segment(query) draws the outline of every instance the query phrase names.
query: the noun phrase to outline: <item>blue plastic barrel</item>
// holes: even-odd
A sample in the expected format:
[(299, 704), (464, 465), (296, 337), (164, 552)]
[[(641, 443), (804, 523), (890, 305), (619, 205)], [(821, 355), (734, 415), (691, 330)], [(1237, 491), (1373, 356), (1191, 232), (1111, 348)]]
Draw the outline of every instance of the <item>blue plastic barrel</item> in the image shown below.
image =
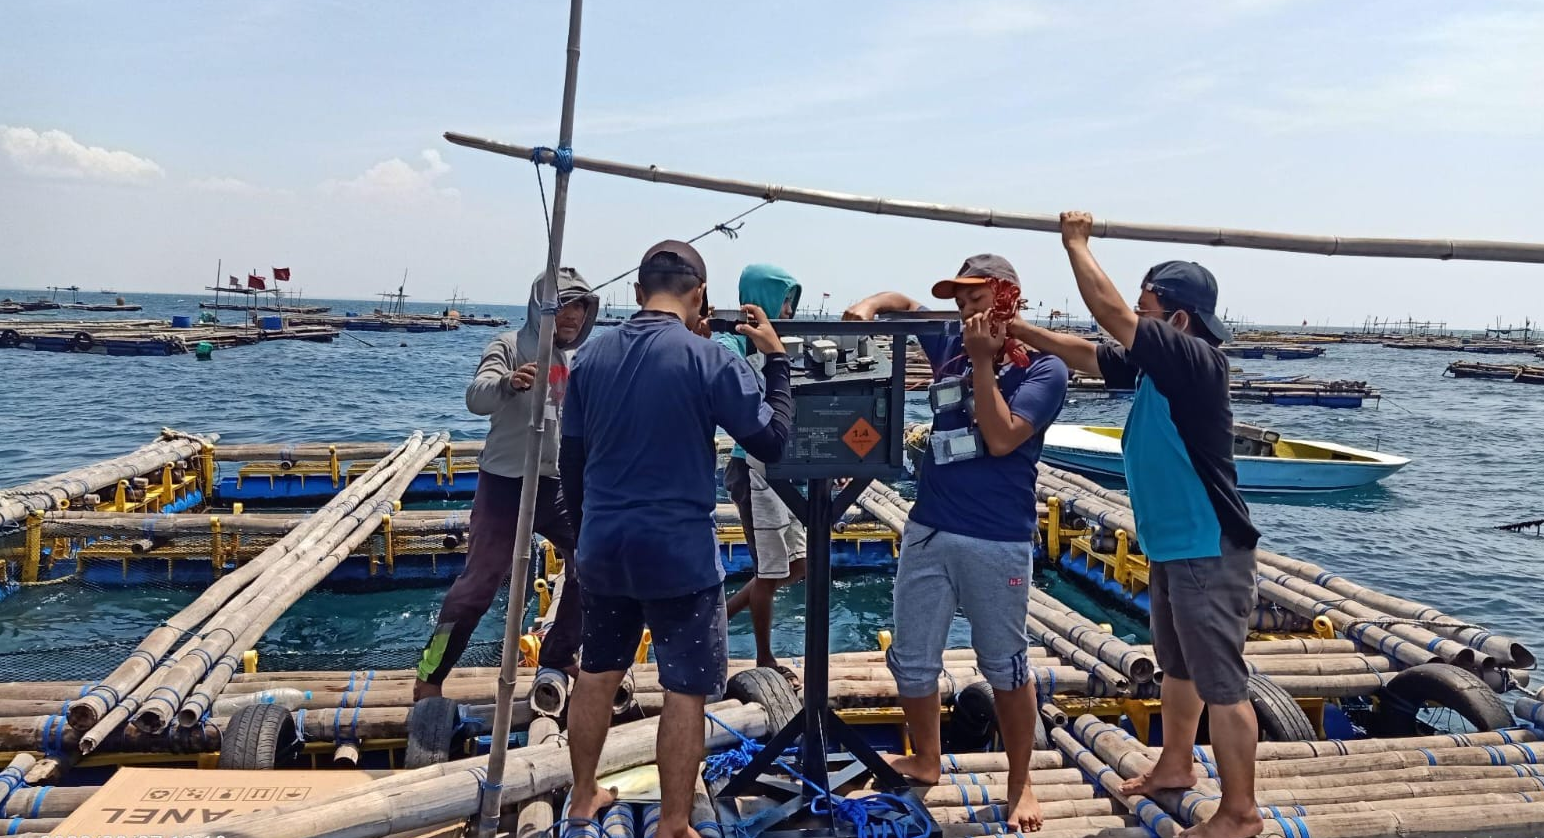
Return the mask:
[(173, 328), (190, 328), (192, 324), (191, 316), (183, 315), (173, 315), (171, 321)]
[(279, 331), (283, 329), (283, 321), (282, 316), (274, 315), (270, 315), (261, 317), (261, 328), (266, 331)]
[(345, 316), (350, 318), (358, 316), (357, 312), (349, 311), (345, 313)]

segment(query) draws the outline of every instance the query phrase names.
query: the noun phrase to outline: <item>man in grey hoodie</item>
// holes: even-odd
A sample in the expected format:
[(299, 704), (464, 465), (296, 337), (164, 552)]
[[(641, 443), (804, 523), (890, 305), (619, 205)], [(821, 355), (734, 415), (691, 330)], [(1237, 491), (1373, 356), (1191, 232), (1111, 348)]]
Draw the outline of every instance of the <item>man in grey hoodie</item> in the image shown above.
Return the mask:
[[(527, 447), (531, 444), (532, 388), (537, 370), (540, 319), (539, 278), (533, 283), (526, 321), (519, 330), (501, 334), (485, 348), (474, 378), (466, 390), (465, 401), (471, 413), (488, 416), (491, 424), (479, 462), (479, 476), (472, 509), (465, 568), (447, 593), (435, 629), (425, 647), (417, 671), (414, 699), (440, 695), (443, 682), (464, 652), (472, 634), (510, 573), (514, 551), (526, 546), (514, 544)], [(558, 273), (558, 303), (540, 464), (534, 531), (552, 543), (564, 560), (565, 578), (554, 621), (542, 643), (539, 664), (552, 669), (574, 669), (581, 637), (580, 597), (574, 562), (575, 537), (558, 478), (559, 425), (572, 355), (591, 333), (598, 315), (598, 300), (576, 270), (564, 267)]]

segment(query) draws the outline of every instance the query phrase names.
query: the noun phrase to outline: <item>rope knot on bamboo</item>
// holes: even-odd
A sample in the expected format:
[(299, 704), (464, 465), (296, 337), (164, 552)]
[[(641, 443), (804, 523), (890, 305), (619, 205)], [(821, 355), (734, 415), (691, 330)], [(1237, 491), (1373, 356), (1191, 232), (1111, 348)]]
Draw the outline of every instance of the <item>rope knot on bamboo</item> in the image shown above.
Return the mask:
[(560, 146), (555, 149), (544, 147), (537, 147), (532, 150), (531, 161), (535, 164), (539, 165), (546, 162), (543, 158), (544, 154), (549, 154), (553, 157), (550, 162), (560, 173), (567, 174), (572, 172), (574, 168), (574, 156), (572, 148), (567, 146)]

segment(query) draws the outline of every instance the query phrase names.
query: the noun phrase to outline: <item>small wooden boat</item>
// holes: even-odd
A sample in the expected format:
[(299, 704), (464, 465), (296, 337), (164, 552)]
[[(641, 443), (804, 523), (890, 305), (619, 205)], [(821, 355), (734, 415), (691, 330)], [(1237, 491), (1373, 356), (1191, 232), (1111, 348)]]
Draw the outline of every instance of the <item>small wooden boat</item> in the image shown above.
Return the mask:
[[(1291, 493), (1336, 491), (1366, 486), (1391, 475), (1410, 462), (1407, 458), (1350, 447), (1333, 442), (1285, 439), (1273, 432), (1241, 424), (1235, 428), (1235, 455), (1241, 491), (1251, 493)], [(1123, 478), (1122, 428), (1057, 424), (1047, 429), (1042, 457), (1045, 462), (1085, 474)]]

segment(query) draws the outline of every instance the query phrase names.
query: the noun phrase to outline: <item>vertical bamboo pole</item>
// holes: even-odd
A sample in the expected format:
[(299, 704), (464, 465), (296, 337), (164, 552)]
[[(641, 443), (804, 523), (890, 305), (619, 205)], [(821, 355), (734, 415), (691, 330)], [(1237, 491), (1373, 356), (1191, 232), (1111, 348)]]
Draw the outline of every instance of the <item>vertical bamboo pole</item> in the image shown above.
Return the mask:
[[(532, 386), (531, 419), (531, 442), (527, 445), (510, 583), (498, 691), (487, 777), (482, 789), (477, 838), (493, 838), (499, 823), (501, 798), (513, 698), (517, 684), (518, 638), (525, 602), (525, 578), (529, 570), (530, 549), (538, 487), (540, 458), (546, 425), (546, 408), (558, 296), (557, 277), (561, 260), (570, 172), (553, 161), (556, 172), (547, 265), (539, 292), (541, 314), (536, 378)], [(576, 93), (582, 10), (582, 0), (571, 0), (565, 74), (558, 149), (571, 149)]]

